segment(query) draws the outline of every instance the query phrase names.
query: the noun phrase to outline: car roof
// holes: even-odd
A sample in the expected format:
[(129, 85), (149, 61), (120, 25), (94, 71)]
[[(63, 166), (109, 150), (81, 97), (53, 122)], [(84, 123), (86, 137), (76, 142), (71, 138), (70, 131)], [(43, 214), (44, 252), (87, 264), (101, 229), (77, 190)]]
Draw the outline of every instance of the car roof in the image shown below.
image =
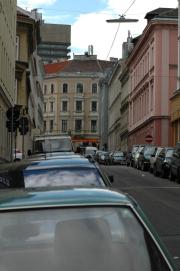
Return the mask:
[(5, 170), (9, 170), (9, 171), (25, 169), (28, 170), (28, 169), (51, 168), (70, 167), (88, 167), (90, 168), (95, 167), (94, 163), (91, 162), (86, 158), (82, 156), (76, 155), (78, 156), (72, 155), (74, 156), (62, 156), (57, 158), (45, 160), (23, 160), (19, 162), (13, 163), (2, 164), (0, 167), (0, 172)]
[(0, 210), (5, 209), (13, 209), (36, 208), (53, 207), (57, 206), (62, 207), (68, 207), (81, 206), (86, 205), (84, 206), (108, 205), (131, 205), (135, 204), (128, 196), (122, 193), (108, 189), (102, 188), (77, 188), (73, 187), (71, 188), (61, 188), (55, 189), (57, 188), (50, 189), (46, 188), (36, 189), (21, 189), (5, 190), (7, 191), (2, 190), (0, 193)]

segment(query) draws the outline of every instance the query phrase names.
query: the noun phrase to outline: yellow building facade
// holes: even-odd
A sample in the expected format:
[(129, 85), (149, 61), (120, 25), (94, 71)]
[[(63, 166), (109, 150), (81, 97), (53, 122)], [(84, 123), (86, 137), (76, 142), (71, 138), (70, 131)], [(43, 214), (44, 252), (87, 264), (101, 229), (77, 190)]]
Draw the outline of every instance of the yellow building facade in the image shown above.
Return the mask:
[(172, 98), (171, 99), (171, 115), (172, 133), (172, 141), (174, 147), (178, 141), (179, 143), (180, 139), (180, 90), (177, 90), (174, 94)]
[(80, 58), (76, 58), (72, 60), (58, 63), (46, 64), (45, 67), (44, 94), (44, 132), (47, 134), (57, 134), (64, 135), (68, 134), (72, 136), (72, 139), (76, 147), (90, 145), (99, 146), (100, 140), (99, 119), (99, 80), (103, 77), (106, 70), (112, 67), (113, 63), (106, 61), (97, 60), (96, 56), (90, 55), (88, 56), (83, 56)]
[(6, 110), (14, 104), (15, 96), (15, 51), (16, 29), (16, 0), (10, 0), (8, 1), (4, 0), (0, 0), (0, 129), (1, 133), (0, 140), (0, 158), (10, 160), (10, 135), (7, 131), (6, 124)]

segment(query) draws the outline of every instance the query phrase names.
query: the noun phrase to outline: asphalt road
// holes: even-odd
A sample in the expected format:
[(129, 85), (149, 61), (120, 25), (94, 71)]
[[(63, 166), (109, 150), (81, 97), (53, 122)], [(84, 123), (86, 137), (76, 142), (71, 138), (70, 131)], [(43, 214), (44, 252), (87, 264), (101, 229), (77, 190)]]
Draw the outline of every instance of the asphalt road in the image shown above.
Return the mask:
[(157, 231), (161, 238), (164, 242), (169, 250), (170, 254), (174, 257), (178, 270), (180, 270), (180, 184), (172, 182), (167, 179), (163, 179), (159, 177), (154, 177), (154, 175), (148, 172), (144, 172), (130, 167), (122, 166), (100, 166), (108, 175), (114, 175), (114, 180), (113, 187), (117, 188), (118, 190), (129, 193), (139, 204)]

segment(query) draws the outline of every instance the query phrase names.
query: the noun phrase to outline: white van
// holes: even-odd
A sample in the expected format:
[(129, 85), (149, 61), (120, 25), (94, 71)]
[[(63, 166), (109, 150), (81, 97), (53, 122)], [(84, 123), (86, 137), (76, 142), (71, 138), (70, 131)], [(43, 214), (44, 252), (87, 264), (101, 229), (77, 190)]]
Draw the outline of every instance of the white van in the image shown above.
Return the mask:
[(62, 152), (73, 152), (73, 147), (72, 143), (71, 138), (70, 136), (53, 136), (55, 135), (50, 136), (44, 135), (46, 136), (36, 136), (33, 141), (33, 152), (34, 154), (39, 153), (45, 153)]

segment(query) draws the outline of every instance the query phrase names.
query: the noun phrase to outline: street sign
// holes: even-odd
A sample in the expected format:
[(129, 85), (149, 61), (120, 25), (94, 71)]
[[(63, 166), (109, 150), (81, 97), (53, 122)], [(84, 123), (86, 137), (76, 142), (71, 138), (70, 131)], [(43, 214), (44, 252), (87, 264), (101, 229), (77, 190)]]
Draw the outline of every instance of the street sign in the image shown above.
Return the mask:
[(148, 134), (147, 136), (146, 134), (145, 140), (147, 143), (151, 143), (153, 140), (153, 139), (152, 135)]

